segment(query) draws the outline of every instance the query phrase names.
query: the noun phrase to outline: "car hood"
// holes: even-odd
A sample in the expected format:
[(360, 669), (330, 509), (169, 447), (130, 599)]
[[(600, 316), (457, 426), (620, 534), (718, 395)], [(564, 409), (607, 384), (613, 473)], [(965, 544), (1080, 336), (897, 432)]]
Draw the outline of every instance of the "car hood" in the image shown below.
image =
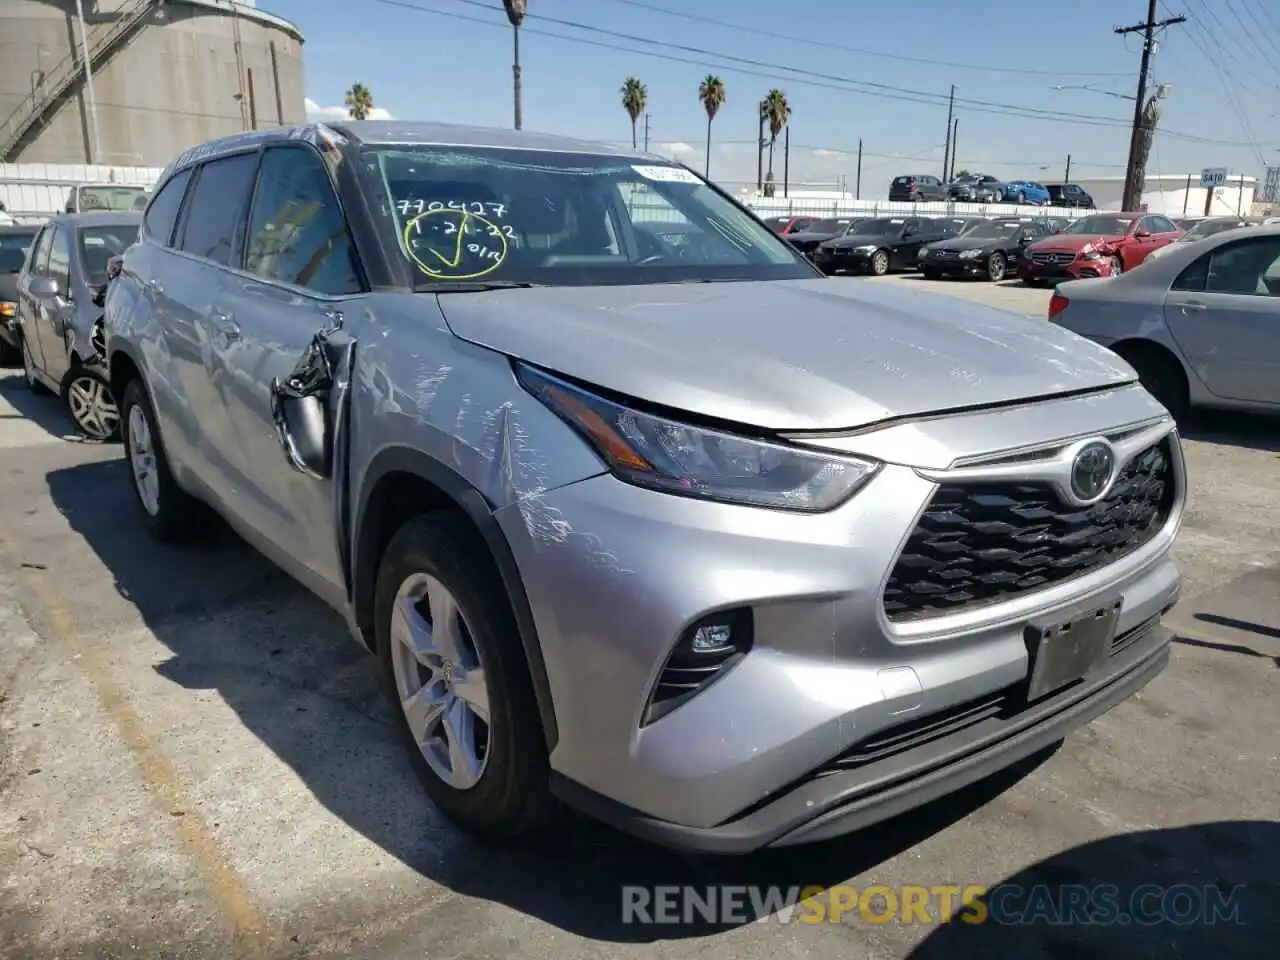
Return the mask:
[(1088, 245), (1096, 245), (1108, 243), (1118, 243), (1124, 239), (1124, 235), (1057, 234), (1037, 242), (1030, 247), (1034, 250), (1064, 250), (1079, 251)]
[(852, 248), (860, 246), (882, 245), (897, 237), (897, 234), (848, 234), (831, 240), (828, 245), (832, 247)]
[(785, 235), (785, 239), (792, 243), (799, 242), (817, 243), (833, 239), (839, 236), (839, 234), (830, 232), (822, 232), (802, 231), (795, 233)]
[(1137, 376), (1112, 353), (1056, 325), (976, 304), (886, 285), (858, 284), (816, 278), (807, 280), (688, 284), (541, 288), (441, 295), (437, 298), (449, 328), (461, 338), (577, 380), (658, 405), (769, 430), (841, 430), (899, 417), (1016, 401), (1131, 382)]
[(960, 236), (932, 242), (927, 245), (930, 250), (949, 250), (958, 251), (989, 248), (996, 249), (1005, 245), (1006, 241), (993, 238), (973, 238)]

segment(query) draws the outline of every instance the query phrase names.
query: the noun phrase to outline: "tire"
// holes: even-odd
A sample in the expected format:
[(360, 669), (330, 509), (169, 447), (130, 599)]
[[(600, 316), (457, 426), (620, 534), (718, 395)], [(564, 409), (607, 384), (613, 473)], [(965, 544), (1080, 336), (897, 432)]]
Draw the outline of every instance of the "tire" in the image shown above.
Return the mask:
[(871, 257), (869, 261), (870, 271), (874, 276), (885, 276), (889, 271), (889, 256), (887, 252), (883, 250), (877, 250)]
[[(160, 542), (175, 543), (194, 539), (204, 532), (207, 507), (180, 488), (173, 477), (156, 423), (154, 412), (141, 380), (135, 378), (129, 382), (119, 403), (122, 439), (135, 497), (143, 524), (152, 537)], [(144, 481), (139, 475), (139, 468), (145, 468), (148, 476), (154, 479), (154, 485), (145, 484), (154, 494), (154, 498), (144, 499)]]
[[(511, 837), (542, 824), (554, 807), (549, 790), (549, 763), (533, 689), (518, 630), (503, 584), (482, 540), (462, 515), (436, 512), (408, 521), (393, 537), (380, 564), (375, 595), (375, 628), (379, 657), (397, 731), (429, 798), (451, 819), (466, 830), (484, 836)], [(438, 643), (458, 663), (421, 651), (436, 643), (434, 618), (411, 620), (434, 607), (441, 590), (454, 601), (456, 641)], [(414, 697), (434, 687), (436, 700), (451, 704), (417, 736), (412, 729), (404, 702)], [(437, 734), (451, 743), (470, 722), (476, 762), (462, 767), (467, 775), (461, 777), (451, 755), (447, 772)], [(482, 671), (488, 722), (484, 725), (468, 702), (456, 680), (478, 666)], [(403, 640), (413, 623), (428, 642), (419, 644), (417, 656)], [(479, 743), (481, 725), (484, 729), (483, 757)], [(431, 660), (432, 668), (420, 666), (425, 658)]]
[(1042, 284), (1042, 280), (1035, 278), (1026, 278), (1022, 281), (1025, 286), (1033, 288), (1039, 288)]
[(988, 259), (987, 270), (988, 279), (993, 282), (999, 282), (1006, 278), (1006, 260), (1002, 253), (992, 253)]
[(111, 442), (120, 438), (120, 416), (118, 406), (112, 394), (110, 386), (102, 376), (83, 366), (75, 366), (63, 379), (62, 396), (69, 415), (77, 431), (86, 438), (101, 442)]
[(26, 338), (23, 336), (20, 341), (20, 350), (25, 381), (30, 392), (36, 395), (47, 395), (52, 392), (39, 380), (35, 370), (34, 359), (31, 354)]
[(1124, 271), (1123, 262), (1119, 256), (1114, 256), (1110, 258), (1110, 277), (1120, 276)]
[(16, 347), (3, 340), (0, 340), (0, 368), (16, 367), (21, 364), (21, 351), (19, 347)]
[(1022, 192), (1020, 192), (1015, 195), (1014, 202), (1021, 205), (1026, 203), (1025, 194)]
[(1185, 373), (1176, 361), (1167, 355), (1148, 348), (1137, 347), (1119, 350), (1120, 354), (1137, 372), (1142, 386), (1164, 406), (1176, 420), (1184, 420), (1190, 408), (1189, 387)]

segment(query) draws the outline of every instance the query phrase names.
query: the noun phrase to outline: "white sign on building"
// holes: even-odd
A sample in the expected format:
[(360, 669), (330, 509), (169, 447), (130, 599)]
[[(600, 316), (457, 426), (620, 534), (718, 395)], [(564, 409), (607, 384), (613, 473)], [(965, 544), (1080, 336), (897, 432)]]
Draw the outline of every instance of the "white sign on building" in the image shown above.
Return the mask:
[(1216, 168), (1204, 168), (1201, 172), (1201, 181), (1200, 186), (1207, 189), (1220, 187), (1225, 184), (1228, 176), (1228, 172), (1227, 168), (1218, 167)]

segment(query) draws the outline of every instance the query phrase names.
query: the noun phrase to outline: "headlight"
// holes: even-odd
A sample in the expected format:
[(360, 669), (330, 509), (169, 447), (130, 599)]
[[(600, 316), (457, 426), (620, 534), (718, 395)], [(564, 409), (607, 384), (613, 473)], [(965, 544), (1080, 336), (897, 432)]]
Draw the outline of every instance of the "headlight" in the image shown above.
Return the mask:
[(924, 259), (927, 255), (929, 251), (929, 246), (922, 246), (918, 252), (918, 259)]
[(8, 318), (16, 316), (16, 304), (12, 302), (0, 301), (0, 317)]
[(867, 254), (875, 252), (877, 248), (874, 244), (867, 245), (862, 245), (855, 248), (855, 252)]
[(961, 251), (958, 255), (960, 259), (975, 259), (982, 255), (982, 251), (975, 249)]
[(637, 411), (519, 363), (515, 370), (520, 384), (580, 434), (596, 451), (619, 480), (667, 493), (749, 506), (812, 513), (828, 511), (849, 498), (876, 474), (880, 463), (850, 456), (832, 456), (698, 427)]

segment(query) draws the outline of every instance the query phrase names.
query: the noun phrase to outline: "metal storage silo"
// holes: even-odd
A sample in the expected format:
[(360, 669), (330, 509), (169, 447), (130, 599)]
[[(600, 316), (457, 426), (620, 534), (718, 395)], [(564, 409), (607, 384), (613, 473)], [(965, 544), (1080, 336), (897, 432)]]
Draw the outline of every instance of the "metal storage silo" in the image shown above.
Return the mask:
[(184, 149), (209, 139), (248, 130), (301, 122), (305, 119), (301, 34), (294, 25), (247, 3), (225, 0), (5, 0), (0, 5), (0, 162), (163, 166)]

